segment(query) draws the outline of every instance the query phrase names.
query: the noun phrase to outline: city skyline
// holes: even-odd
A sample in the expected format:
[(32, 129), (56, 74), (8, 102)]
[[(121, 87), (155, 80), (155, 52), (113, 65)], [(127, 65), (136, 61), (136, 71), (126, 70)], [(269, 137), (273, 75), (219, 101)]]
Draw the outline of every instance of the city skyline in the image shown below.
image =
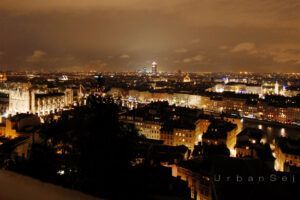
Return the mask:
[(0, 2), (1, 27), (0, 36), (0, 70), (75, 71), (135, 71), (145, 66), (150, 66), (153, 61), (157, 61), (159, 71), (168, 71), (172, 72), (180, 70), (194, 72), (221, 71), (236, 72), (240, 71), (263, 72), (300, 72), (300, 26), (299, 2), (292, 0), (280, 1), (276, 0), (254, 1), (232, 1), (228, 3), (222, 0), (209, 1), (177, 0), (171, 2), (131, 0), (115, 1), (102, 1), (88, 0), (83, 3), (79, 1), (45, 1), (41, 2), (32, 0), (26, 2), (5, 0)]
[(0, 199), (18, 200), (23, 199), (66, 200), (75, 198), (84, 200), (109, 199), (152, 200), (157, 199), (192, 200), (281, 199), (299, 200), (300, 192), (300, 7), (300, 0), (121, 0), (0, 0), (0, 188)]

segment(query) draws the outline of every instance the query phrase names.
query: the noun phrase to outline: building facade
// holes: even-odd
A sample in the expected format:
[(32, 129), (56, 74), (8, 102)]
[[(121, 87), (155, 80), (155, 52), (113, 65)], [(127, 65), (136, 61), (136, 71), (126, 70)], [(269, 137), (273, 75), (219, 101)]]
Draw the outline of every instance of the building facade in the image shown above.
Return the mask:
[(18, 113), (32, 113), (40, 115), (46, 115), (60, 110), (64, 108), (73, 104), (73, 93), (71, 89), (67, 89), (63, 92), (41, 92), (37, 90), (29, 89), (22, 89), (18, 88), (20, 89), (15, 89), (9, 90), (9, 101), (8, 114), (14, 115)]
[(288, 104), (285, 106), (275, 106), (261, 100), (260, 100), (254, 104), (248, 103), (249, 98), (241, 98), (237, 96), (230, 96), (219, 98), (215, 98), (209, 95), (200, 95), (177, 93), (160, 93), (145, 91), (131, 90), (127, 90), (119, 88), (113, 88), (107, 93), (116, 99), (121, 98), (124, 105), (137, 105), (138, 103), (145, 104), (149, 103), (153, 101), (167, 101), (171, 105), (194, 108), (202, 109), (206, 112), (213, 113), (224, 113), (222, 112), (235, 113), (242, 117), (253, 118), (262, 120), (273, 121), (283, 123), (300, 123), (300, 106), (291, 106)]
[(279, 171), (288, 171), (290, 167), (299, 168), (300, 166), (300, 141), (298, 140), (292, 140), (288, 138), (285, 138), (281, 137), (276, 141), (275, 150), (275, 158), (276, 156), (275, 165), (275, 169)]

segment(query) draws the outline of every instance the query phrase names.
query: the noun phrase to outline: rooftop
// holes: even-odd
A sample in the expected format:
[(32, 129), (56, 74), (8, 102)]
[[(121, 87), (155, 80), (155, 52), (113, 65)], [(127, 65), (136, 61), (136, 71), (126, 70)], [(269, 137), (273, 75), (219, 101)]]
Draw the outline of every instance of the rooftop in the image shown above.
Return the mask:
[(36, 96), (34, 97), (38, 98), (53, 97), (57, 97), (64, 96), (64, 93), (44, 93), (46, 94), (42, 93), (38, 93), (34, 95)]
[(11, 121), (18, 121), (24, 119), (28, 117), (32, 117), (36, 115), (32, 114), (27, 113), (29, 114), (25, 113), (21, 113), (17, 114), (11, 117)]
[(281, 137), (277, 140), (277, 144), (283, 153), (294, 155), (296, 155), (300, 156), (300, 140), (294, 140), (287, 138), (283, 137)]
[(187, 129), (194, 130), (196, 121), (201, 117), (202, 111), (198, 109), (193, 109), (181, 107), (177, 107), (172, 105), (170, 105), (166, 102), (154, 102), (150, 104), (143, 107), (132, 110), (122, 115), (124, 117), (130, 117), (136, 120), (148, 121), (153, 122), (160, 123), (163, 125), (161, 130), (167, 131), (167, 130), (171, 131), (175, 128), (180, 129)]
[(225, 121), (220, 119), (213, 119), (215, 120), (211, 120), (211, 124), (209, 126), (207, 131), (203, 134), (203, 138), (206, 139), (226, 139), (227, 137), (227, 133), (233, 130), (237, 127), (237, 125), (230, 122)]
[(238, 138), (244, 136), (246, 136), (248, 138), (252, 138), (256, 140), (261, 140), (262, 136), (263, 138), (264, 132), (262, 130), (254, 128), (246, 128), (240, 132), (237, 136)]

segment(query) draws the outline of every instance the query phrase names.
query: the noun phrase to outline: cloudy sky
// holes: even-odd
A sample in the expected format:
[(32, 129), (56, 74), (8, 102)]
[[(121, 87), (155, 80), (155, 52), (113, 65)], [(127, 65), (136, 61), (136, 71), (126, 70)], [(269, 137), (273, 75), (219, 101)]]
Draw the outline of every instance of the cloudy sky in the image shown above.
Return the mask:
[(90, 70), (113, 71), (130, 71), (147, 66), (154, 60), (159, 63), (159, 69), (165, 71), (176, 71), (180, 69), (184, 71), (242, 71), (275, 72), (300, 72), (300, 0), (167, 0), (5, 0), (0, 0), (0, 70), (54, 70), (83, 71)]

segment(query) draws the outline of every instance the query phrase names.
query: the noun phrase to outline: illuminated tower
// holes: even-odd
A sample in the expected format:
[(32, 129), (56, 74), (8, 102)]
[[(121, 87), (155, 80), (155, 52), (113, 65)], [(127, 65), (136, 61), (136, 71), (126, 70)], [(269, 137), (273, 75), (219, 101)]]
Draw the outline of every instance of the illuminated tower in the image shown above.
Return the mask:
[(152, 64), (152, 75), (156, 75), (157, 73), (157, 63), (154, 61)]
[(277, 96), (279, 93), (279, 85), (277, 81), (276, 80), (274, 91), (274, 92)]

